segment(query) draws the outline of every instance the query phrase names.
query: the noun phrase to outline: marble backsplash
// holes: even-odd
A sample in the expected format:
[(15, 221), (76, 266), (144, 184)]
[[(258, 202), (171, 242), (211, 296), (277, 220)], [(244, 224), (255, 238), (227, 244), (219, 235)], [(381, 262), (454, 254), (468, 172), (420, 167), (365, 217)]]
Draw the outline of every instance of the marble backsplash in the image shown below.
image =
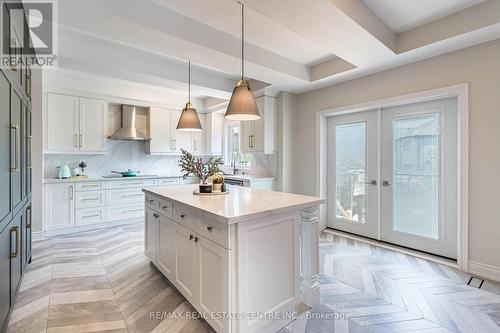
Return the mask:
[[(89, 176), (96, 176), (109, 175), (111, 171), (140, 170), (142, 174), (155, 175), (181, 175), (181, 171), (178, 165), (179, 156), (171, 156), (149, 155), (146, 152), (146, 144), (143, 142), (121, 141), (108, 141), (108, 153), (100, 155), (45, 155), (44, 160), (44, 178), (55, 178), (57, 174), (57, 167), (64, 163), (68, 163), (71, 168), (77, 167), (80, 161), (86, 161), (87, 167), (85, 174)], [(252, 164), (250, 170), (243, 170), (245, 174), (264, 175), (275, 175), (276, 165), (276, 160), (275, 155), (266, 155), (256, 154), (252, 160)], [(230, 168), (224, 169), (229, 172)]]

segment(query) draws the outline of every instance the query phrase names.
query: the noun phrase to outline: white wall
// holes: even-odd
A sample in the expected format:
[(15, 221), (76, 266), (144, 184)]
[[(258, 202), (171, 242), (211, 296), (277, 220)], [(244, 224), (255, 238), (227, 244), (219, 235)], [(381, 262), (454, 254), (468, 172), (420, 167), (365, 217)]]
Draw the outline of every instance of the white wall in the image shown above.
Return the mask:
[(297, 111), (293, 121), (293, 145), (294, 176), (291, 180), (291, 188), (293, 192), (312, 195), (316, 194), (315, 177), (316, 111), (401, 95), (468, 82), (469, 86), (469, 157), (469, 260), (480, 264), (486, 269), (500, 273), (500, 219), (495, 208), (499, 201), (500, 178), (498, 175), (500, 164), (500, 40), (495, 41), (386, 71), (303, 94), (297, 96)]

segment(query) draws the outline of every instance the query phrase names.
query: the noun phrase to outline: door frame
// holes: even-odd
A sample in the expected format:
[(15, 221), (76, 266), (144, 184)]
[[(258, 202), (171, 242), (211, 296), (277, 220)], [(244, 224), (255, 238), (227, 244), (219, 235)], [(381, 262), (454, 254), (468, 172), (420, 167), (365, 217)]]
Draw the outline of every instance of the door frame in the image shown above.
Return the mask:
[[(457, 97), (457, 115), (458, 121), (457, 136), (457, 156), (458, 160), (457, 181), (457, 216), (458, 222), (457, 231), (457, 268), (468, 273), (468, 189), (469, 185), (468, 178), (469, 135), (468, 137), (469, 126), (468, 122), (469, 116), (469, 86), (467, 82), (462, 84), (455, 85), (398, 96), (381, 99), (345, 106), (320, 110), (316, 112), (316, 195), (326, 198), (327, 192), (327, 121), (329, 117), (385, 108), (453, 97)], [(321, 225), (326, 226), (327, 216), (326, 208), (323, 204), (320, 208), (320, 217)]]

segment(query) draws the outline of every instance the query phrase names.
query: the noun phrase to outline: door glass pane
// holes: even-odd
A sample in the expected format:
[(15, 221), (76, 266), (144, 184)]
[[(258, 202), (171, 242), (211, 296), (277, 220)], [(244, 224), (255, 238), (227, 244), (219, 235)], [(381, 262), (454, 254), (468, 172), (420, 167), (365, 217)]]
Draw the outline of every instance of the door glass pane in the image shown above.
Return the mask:
[(438, 239), (439, 152), (439, 114), (393, 120), (393, 226), (394, 230), (435, 239)]
[(361, 122), (357, 123), (336, 125), (335, 129), (336, 161), (336, 217), (355, 222), (365, 223), (366, 212), (365, 211), (365, 183), (366, 161), (366, 122)]

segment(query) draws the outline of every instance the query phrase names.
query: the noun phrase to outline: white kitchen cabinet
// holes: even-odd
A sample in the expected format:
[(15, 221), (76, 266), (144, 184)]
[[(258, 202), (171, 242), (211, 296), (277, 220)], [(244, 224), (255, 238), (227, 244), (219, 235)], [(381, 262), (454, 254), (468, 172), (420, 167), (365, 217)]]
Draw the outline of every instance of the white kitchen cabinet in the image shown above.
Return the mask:
[(188, 151), (192, 151), (193, 147), (193, 137), (191, 132), (181, 131), (175, 130), (181, 113), (181, 111), (156, 108), (150, 108), (150, 115), (149, 119), (150, 123), (150, 135), (151, 139), (149, 143), (149, 154), (179, 154), (182, 148)]
[(193, 149), (192, 149), (194, 154), (204, 154), (205, 152), (205, 139), (206, 129), (205, 114), (203, 114), (199, 113), (198, 116), (203, 129), (204, 130), (200, 131), (193, 132), (192, 137), (192, 145)]
[(222, 155), (223, 150), (224, 116), (222, 113), (210, 113), (205, 115), (205, 129), (206, 127), (205, 136), (205, 150), (206, 154), (213, 155)]
[(48, 230), (73, 227), (75, 223), (75, 183), (58, 183), (45, 186), (45, 219), (47, 222), (44, 228)]
[(46, 152), (53, 153), (93, 152), (97, 153), (105, 151), (106, 131), (107, 103), (103, 101), (67, 95), (52, 93), (47, 93), (46, 113), (47, 117), (46, 122)]
[(269, 96), (261, 96), (255, 99), (261, 115), (260, 119), (253, 121), (243, 121), (241, 128), (241, 138), (242, 142), (241, 149), (243, 153), (260, 153), (271, 154), (276, 152), (276, 148), (275, 135), (277, 131), (277, 99)]
[(150, 124), (149, 124), (151, 141), (150, 139), (149, 144), (149, 153), (154, 154), (165, 154), (172, 153), (173, 149), (171, 129), (171, 114), (170, 110), (155, 108), (150, 108), (150, 116), (149, 118)]
[(153, 263), (157, 263), (157, 252), (158, 240), (159, 218), (159, 214), (156, 213), (150, 210), (147, 210), (145, 216), (145, 231), (144, 238), (145, 254)]
[(80, 119), (79, 112), (79, 104), (78, 97), (72, 96), (48, 93), (47, 96), (47, 129), (46, 133), (47, 135), (46, 150), (50, 151), (65, 152), (73, 152), (79, 150), (79, 123)]
[(157, 256), (158, 268), (169, 278), (175, 278), (175, 262), (176, 258), (175, 245), (175, 222), (165, 217), (160, 215), (159, 221), (158, 240), (158, 247)]
[(106, 137), (106, 121), (108, 110), (108, 103), (104, 101), (86, 98), (79, 98), (80, 122), (80, 131), (79, 135), (80, 145), (80, 150), (92, 152), (95, 151), (105, 151)]
[(199, 239), (194, 232), (176, 223), (175, 226), (175, 251), (176, 255), (175, 262), (175, 278), (174, 280), (180, 291), (189, 302), (196, 303), (197, 287), (198, 279), (196, 275), (196, 270), (197, 266), (196, 261), (196, 243)]
[(216, 313), (224, 313), (229, 307), (229, 294), (228, 290), (229, 268), (229, 251), (221, 246), (203, 237), (199, 237), (196, 248), (197, 254), (196, 262), (197, 266), (196, 274), (198, 286), (198, 294), (196, 302), (199, 306), (200, 312), (205, 313), (208, 322), (219, 332), (228, 332), (228, 320), (212, 317), (211, 314)]

